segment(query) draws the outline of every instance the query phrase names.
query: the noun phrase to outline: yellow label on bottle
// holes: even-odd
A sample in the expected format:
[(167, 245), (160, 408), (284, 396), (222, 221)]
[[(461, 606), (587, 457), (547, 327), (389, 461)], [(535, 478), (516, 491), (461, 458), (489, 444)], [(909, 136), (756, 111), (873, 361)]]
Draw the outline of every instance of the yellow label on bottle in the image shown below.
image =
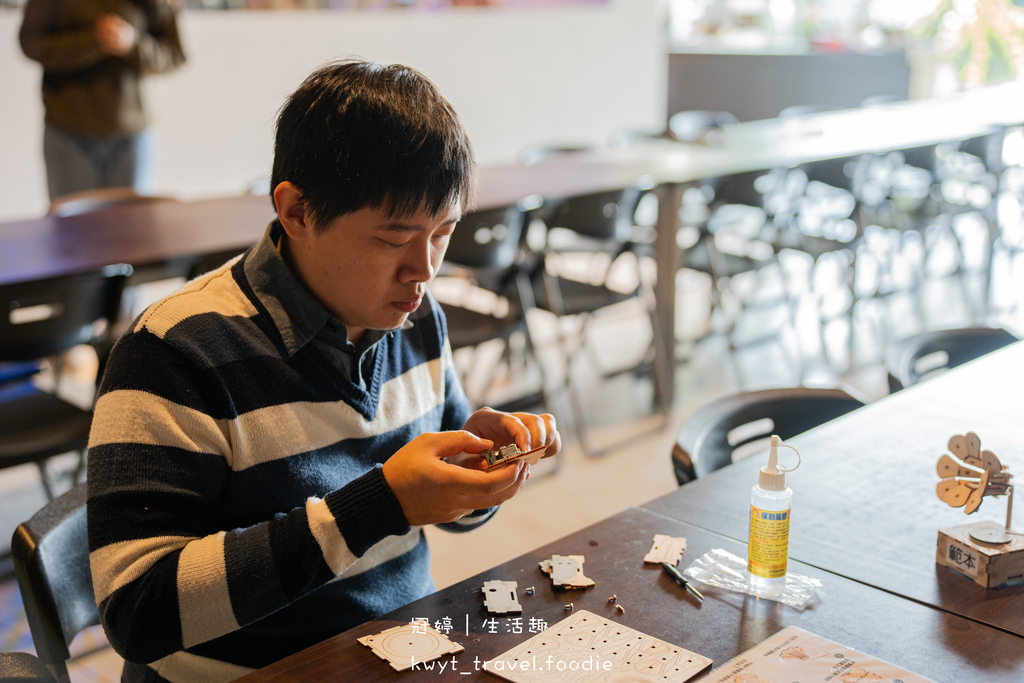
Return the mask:
[(787, 572), (789, 530), (791, 510), (772, 511), (762, 510), (751, 504), (748, 555), (748, 570), (751, 574), (764, 578), (780, 578), (785, 576)]

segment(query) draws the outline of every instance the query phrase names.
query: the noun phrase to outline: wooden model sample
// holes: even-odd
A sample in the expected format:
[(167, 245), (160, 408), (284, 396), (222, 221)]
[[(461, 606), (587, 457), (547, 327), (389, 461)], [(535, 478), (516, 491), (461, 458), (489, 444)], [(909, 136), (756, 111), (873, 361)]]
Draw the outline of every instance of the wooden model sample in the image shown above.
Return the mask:
[(936, 557), (937, 563), (955, 569), (980, 585), (992, 588), (1024, 580), (1024, 539), (1019, 533), (1011, 531), (1012, 500), (1013, 496), (1012, 475), (993, 452), (981, 450), (978, 434), (970, 432), (964, 435), (955, 435), (949, 440), (948, 447), (952, 455), (944, 454), (937, 462), (937, 472), (941, 479), (936, 488), (937, 496), (952, 507), (963, 507), (966, 514), (973, 514), (979, 507), (984, 497), (1007, 495), (1007, 513), (1005, 527), (993, 521), (983, 521), (939, 530)]
[(965, 513), (970, 514), (976, 511), (980, 505), (984, 496), (997, 496), (1007, 494), (1011, 488), (1011, 474), (992, 451), (981, 451), (979, 436), (972, 432), (965, 435), (955, 435), (949, 439), (948, 448), (956, 457), (947, 454), (938, 459), (937, 472), (942, 479), (937, 486), (937, 496), (952, 507), (964, 507)]

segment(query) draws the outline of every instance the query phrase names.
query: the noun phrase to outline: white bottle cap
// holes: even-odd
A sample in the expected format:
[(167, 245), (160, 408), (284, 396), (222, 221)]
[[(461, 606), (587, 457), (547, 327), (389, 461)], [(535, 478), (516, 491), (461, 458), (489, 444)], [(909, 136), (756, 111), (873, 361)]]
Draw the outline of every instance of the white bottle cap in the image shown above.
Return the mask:
[[(788, 485), (788, 473), (800, 466), (799, 452), (794, 448), (783, 443), (780, 437), (772, 434), (770, 443), (769, 462), (760, 469), (759, 484), (760, 489), (778, 491), (785, 490)], [(778, 463), (778, 455), (777, 450), (779, 446), (789, 448), (798, 454), (798, 463), (796, 467), (789, 469), (779, 468)]]

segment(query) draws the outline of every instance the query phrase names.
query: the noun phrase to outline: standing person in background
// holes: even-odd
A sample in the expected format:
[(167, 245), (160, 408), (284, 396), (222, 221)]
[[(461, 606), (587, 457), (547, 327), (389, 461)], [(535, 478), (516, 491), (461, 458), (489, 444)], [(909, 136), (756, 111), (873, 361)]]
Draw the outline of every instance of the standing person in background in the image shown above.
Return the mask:
[(43, 65), (42, 92), (45, 111), (43, 146), (50, 200), (82, 190), (107, 187), (132, 187), (141, 192), (147, 191), (156, 144), (150, 124), (152, 117), (145, 90), (146, 75), (170, 72), (185, 62), (185, 56), (180, 43), (173, 5), (167, 0), (28, 0), (19, 36), (24, 54)]

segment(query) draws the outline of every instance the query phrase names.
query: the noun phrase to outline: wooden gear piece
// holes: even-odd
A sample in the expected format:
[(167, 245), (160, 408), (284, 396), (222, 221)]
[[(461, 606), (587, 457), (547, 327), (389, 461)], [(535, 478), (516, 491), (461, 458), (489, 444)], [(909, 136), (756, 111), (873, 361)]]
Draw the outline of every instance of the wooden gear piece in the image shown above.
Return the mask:
[(1011, 487), (1011, 474), (992, 451), (981, 451), (979, 438), (973, 431), (963, 435), (955, 435), (950, 438), (948, 447), (953, 456), (945, 453), (937, 462), (937, 471), (941, 480), (938, 484), (936, 490), (938, 497), (952, 507), (964, 507), (965, 514), (970, 514), (976, 511), (980, 505), (984, 496), (997, 496), (1007, 494)]
[(489, 449), (481, 453), (487, 464), (482, 468), (487, 471), (501, 467), (520, 460), (526, 460), (528, 464), (535, 465), (544, 455), (546, 451), (546, 446), (542, 446), (524, 452), (519, 450), (518, 446), (514, 443), (495, 449), (496, 448)]
[(463, 646), (450, 640), (442, 633), (436, 630), (428, 622), (424, 621), (394, 627), (375, 635), (358, 638), (357, 641), (370, 648), (377, 656), (386, 661), (397, 671), (405, 671), (417, 664), (431, 661), (449, 654), (454, 654), (464, 651)]
[(573, 555), (567, 556), (553, 555), (551, 559), (539, 562), (540, 570), (550, 575), (554, 586), (569, 589), (584, 589), (594, 586), (595, 582), (584, 575), (583, 571), (584, 555)]
[(667, 535), (655, 534), (652, 547), (644, 558), (644, 563), (652, 563), (659, 564), (663, 562), (672, 565), (676, 565), (683, 555), (686, 548), (686, 539), (683, 537), (672, 537)]
[(518, 585), (516, 581), (490, 580), (483, 583), (482, 590), (485, 597), (485, 605), (489, 613), (494, 614), (522, 613), (522, 608), (517, 599), (516, 589)]

